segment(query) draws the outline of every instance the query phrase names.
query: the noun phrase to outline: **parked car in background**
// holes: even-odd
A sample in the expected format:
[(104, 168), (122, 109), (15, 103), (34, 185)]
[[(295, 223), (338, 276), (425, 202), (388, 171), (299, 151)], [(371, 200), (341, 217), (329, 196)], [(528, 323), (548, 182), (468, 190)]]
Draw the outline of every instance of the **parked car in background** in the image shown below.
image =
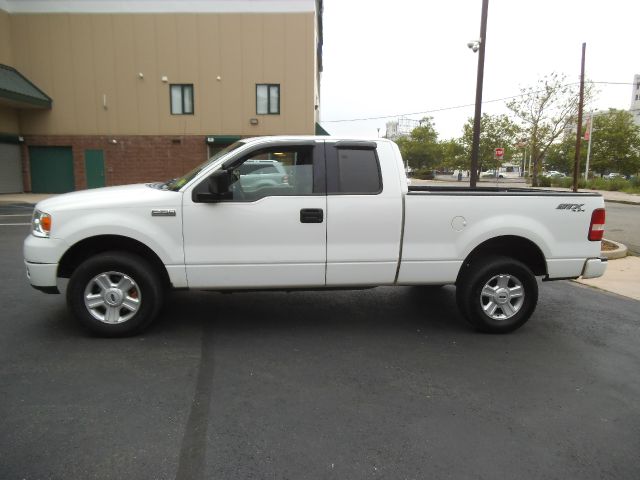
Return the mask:
[(623, 175), (619, 173), (612, 172), (610, 173), (603, 178), (605, 178), (610, 180), (613, 179), (619, 178), (621, 179), (625, 177)]
[(289, 176), (286, 171), (281, 162), (275, 160), (249, 159), (238, 168), (238, 173), (240, 177), (240, 183), (244, 191), (253, 191), (270, 186), (289, 186)]
[(498, 169), (494, 169), (483, 172), (481, 172), (480, 177), (483, 178), (496, 178), (500, 179), (509, 178), (517, 178), (521, 177), (521, 170), (520, 165), (512, 163), (503, 163)]
[(567, 177), (567, 175), (561, 172), (557, 171), (548, 171), (544, 173), (543, 176), (550, 178), (563, 178)]

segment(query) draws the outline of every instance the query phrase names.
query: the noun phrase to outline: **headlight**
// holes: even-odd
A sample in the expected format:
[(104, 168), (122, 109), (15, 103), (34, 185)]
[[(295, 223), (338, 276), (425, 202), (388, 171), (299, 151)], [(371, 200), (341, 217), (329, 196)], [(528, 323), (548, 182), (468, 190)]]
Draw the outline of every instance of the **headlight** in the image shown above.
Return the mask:
[(34, 236), (48, 238), (50, 235), (50, 231), (52, 226), (52, 222), (51, 215), (44, 212), (38, 210), (34, 210), (32, 221), (32, 233)]

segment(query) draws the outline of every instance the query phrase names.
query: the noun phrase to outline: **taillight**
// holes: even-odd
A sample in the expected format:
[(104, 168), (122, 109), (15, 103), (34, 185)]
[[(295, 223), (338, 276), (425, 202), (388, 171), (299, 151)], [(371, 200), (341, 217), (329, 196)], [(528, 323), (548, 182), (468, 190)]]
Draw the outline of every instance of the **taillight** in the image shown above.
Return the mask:
[(603, 237), (604, 233), (605, 219), (605, 209), (601, 208), (602, 209), (597, 209), (592, 212), (591, 220), (589, 230), (588, 239), (591, 241), (601, 241)]

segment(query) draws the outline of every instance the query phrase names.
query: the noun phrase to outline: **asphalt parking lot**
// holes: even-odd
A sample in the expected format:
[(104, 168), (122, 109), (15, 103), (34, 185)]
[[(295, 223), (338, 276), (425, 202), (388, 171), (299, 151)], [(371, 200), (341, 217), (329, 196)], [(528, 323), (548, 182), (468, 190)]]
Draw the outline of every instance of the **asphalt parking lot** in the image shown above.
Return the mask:
[(351, 292), (249, 293), (227, 295), (201, 292), (172, 293), (161, 319), (143, 336), (113, 340), (89, 337), (67, 314), (63, 296), (42, 294), (30, 288), (24, 274), (20, 247), (28, 226), (0, 224), (0, 266), (3, 276), (0, 323), (0, 479), (259, 479), (378, 478), (401, 479), (476, 479), (523, 478), (640, 479), (640, 303), (565, 281), (541, 284), (540, 303), (531, 321), (519, 331), (502, 337), (473, 333), (456, 312), (453, 289), (387, 288)]

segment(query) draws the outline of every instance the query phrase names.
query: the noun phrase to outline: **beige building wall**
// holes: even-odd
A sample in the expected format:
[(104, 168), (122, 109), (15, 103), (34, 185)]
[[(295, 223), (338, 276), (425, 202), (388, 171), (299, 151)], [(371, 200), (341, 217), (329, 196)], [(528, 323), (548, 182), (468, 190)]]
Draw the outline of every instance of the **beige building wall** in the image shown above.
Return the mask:
[(17, 111), (14, 109), (6, 107), (0, 105), (0, 134), (14, 134), (14, 135), (19, 133), (19, 124)]
[[(0, 58), (10, 58), (13, 66), (54, 100), (51, 111), (20, 110), (21, 133), (27, 135), (225, 135), (314, 134), (315, 106), (317, 72), (315, 37), (315, 16), (313, 12), (289, 13), (207, 13), (68, 14), (55, 13), (33, 14), (0, 12)], [(256, 115), (256, 83), (277, 83), (281, 85), (280, 115)], [(194, 87), (194, 115), (171, 115), (169, 85), (173, 83), (192, 83)], [(259, 125), (249, 125), (250, 118), (258, 118)]]
[[(12, 66), (12, 56), (10, 28), (10, 17), (8, 13), (0, 9), (0, 64)], [(19, 130), (18, 114), (16, 110), (6, 106), (0, 105), (0, 134), (17, 134)]]
[(12, 65), (11, 41), (10, 28), (10, 17), (8, 13), (0, 8), (0, 64)]

